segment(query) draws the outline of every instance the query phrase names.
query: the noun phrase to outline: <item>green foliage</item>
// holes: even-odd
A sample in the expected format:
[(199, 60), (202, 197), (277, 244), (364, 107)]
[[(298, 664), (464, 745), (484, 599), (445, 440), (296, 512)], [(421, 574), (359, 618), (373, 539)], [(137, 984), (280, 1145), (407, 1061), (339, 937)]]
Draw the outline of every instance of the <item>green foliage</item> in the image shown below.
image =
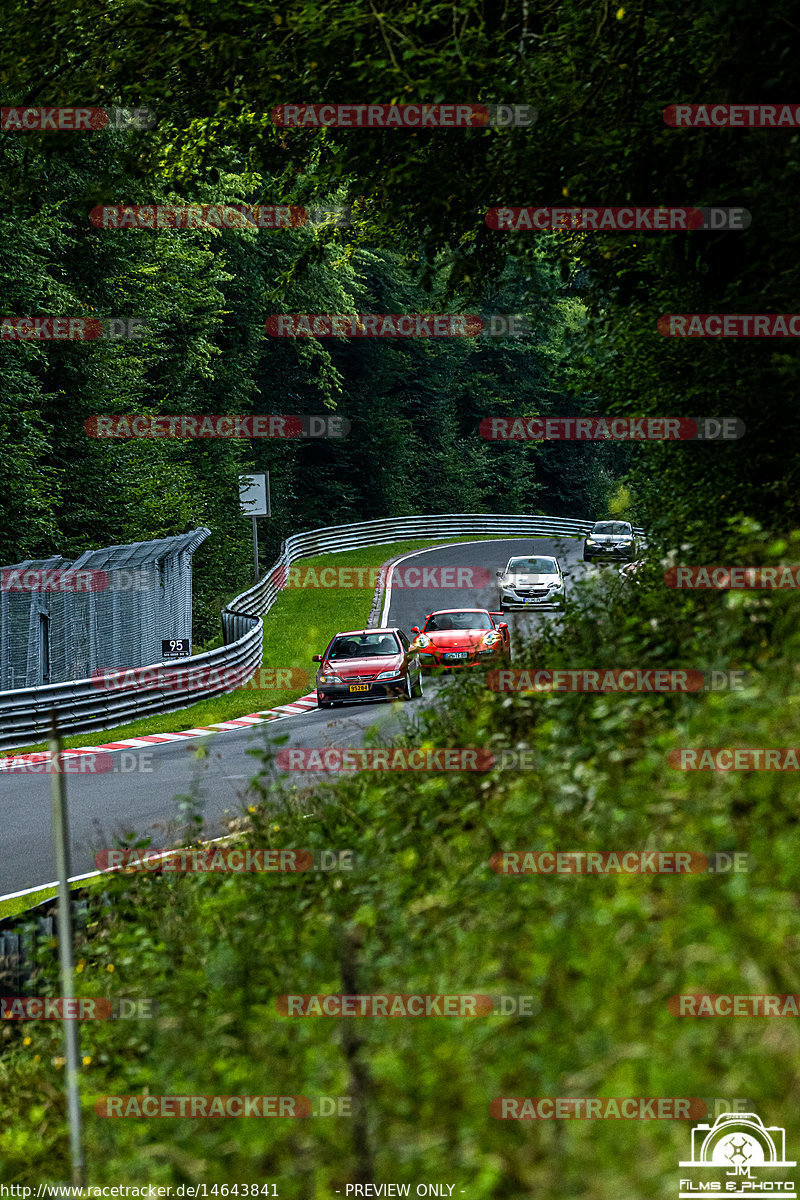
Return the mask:
[[(786, 663), (798, 653), (796, 596), (687, 595), (667, 614), (654, 571), (640, 586), (587, 592), (563, 628), (520, 650), (538, 665), (738, 668), (749, 673), (745, 690), (681, 696), (494, 694), (476, 674), (454, 677), (446, 706), (425, 716), (408, 744), (528, 750), (533, 769), (495, 768), (487, 773), (372, 773), (286, 792), (273, 787), (270, 752), (249, 800), (245, 846), (353, 850), (354, 870), (279, 874), (120, 877), (108, 885), (111, 897), (81, 947), (80, 994), (149, 997), (159, 1002), (158, 1019), (82, 1026), (86, 1134), (93, 1183), (115, 1182), (124, 1168), (154, 1183), (276, 1179), (288, 1196), (332, 1196), (343, 1183), (366, 1176), (402, 1182), (456, 1177), (475, 1196), (565, 1188), (586, 1195), (586, 1159), (593, 1161), (590, 1195), (602, 1200), (627, 1193), (669, 1196), (690, 1135), (686, 1122), (501, 1122), (488, 1114), (494, 1096), (748, 1096), (767, 1123), (786, 1123), (788, 1140), (800, 1136), (793, 1107), (797, 1034), (790, 1020), (676, 1018), (667, 1007), (669, 996), (683, 991), (797, 993), (797, 786), (787, 773), (676, 772), (665, 764), (673, 746), (790, 745), (798, 696), (796, 674)], [(0, 1147), (7, 1179), (65, 1170), (57, 1031), (42, 1025), (3, 1033)], [(143, 1093), (350, 1095), (357, 1115), (297, 1122), (100, 1120), (91, 1111), (96, 1096)], [(750, 860), (746, 875), (502, 876), (488, 866), (493, 852), (514, 849), (745, 852)], [(277, 996), (330, 992), (478, 993), (533, 996), (532, 1017), (301, 1019), (278, 1014)], [(731, 530), (754, 559), (777, 561), (782, 549), (739, 527)]]
[[(202, 522), (215, 531), (196, 558), (196, 641), (215, 633), (219, 597), (249, 580), (248, 529), (235, 512), (238, 470), (270, 469), (275, 510), (263, 551), (270, 561), (288, 532), (335, 521), (460, 509), (630, 515), (651, 534), (652, 562), (626, 587), (585, 586), (560, 629), (544, 628), (524, 655), (552, 666), (683, 666), (751, 671), (745, 691), (680, 697), (493, 695), (474, 677), (457, 679), (448, 705), (415, 731), (431, 744), (530, 748), (535, 770), (460, 776), (364, 776), (288, 797), (256, 784), (251, 844), (350, 847), (360, 863), (352, 874), (122, 880), (84, 947), (86, 993), (112, 986), (163, 1002), (157, 1022), (86, 1028), (89, 1098), (109, 1091), (353, 1094), (363, 1107), (352, 1121), (159, 1123), (86, 1120), (95, 1181), (278, 1180), (285, 1196), (335, 1196), (347, 1182), (451, 1180), (477, 1197), (572, 1195), (599, 1199), (673, 1195), (689, 1132), (681, 1123), (502, 1123), (487, 1115), (492, 1095), (745, 1096), (797, 1144), (797, 1036), (791, 1021), (676, 1020), (665, 1003), (675, 991), (797, 992), (797, 793), (790, 774), (672, 772), (666, 756), (676, 745), (791, 745), (796, 739), (797, 604), (791, 595), (666, 592), (662, 571), (669, 562), (783, 562), (798, 554), (797, 354), (794, 342), (661, 338), (655, 323), (664, 312), (790, 312), (798, 307), (797, 130), (671, 130), (662, 109), (678, 101), (782, 101), (793, 92), (800, 37), (791, 6), (578, 3), (484, 5), (354, 0), (332, 7), (307, 0), (285, 12), (248, 0), (123, 3), (119, 0), (9, 0), (0, 64), (5, 103), (149, 104), (160, 117), (152, 133), (4, 136), (0, 268), (8, 312), (144, 315), (152, 331), (143, 343), (80, 345), (2, 344), (0, 483), (6, 491), (0, 560), (175, 532)], [(0, 1030), (0, 1179), (67, 1171), (58, 1030), (38, 1026), (25, 1046), (20, 1030)], [(521, 311), (534, 331), (516, 344), (266, 341), (262, 321), (271, 311)], [(95, 412), (315, 412), (335, 410), (353, 423), (343, 443), (86, 443), (82, 421)], [(92, 232), (86, 214), (97, 203), (238, 201), (353, 204), (353, 228), (258, 234)], [(675, 235), (497, 234), (483, 220), (490, 205), (558, 204), (745, 205), (754, 218), (748, 232)], [(485, 443), (475, 429), (485, 415), (600, 413), (642, 416), (740, 416), (748, 432), (737, 444), (540, 445)], [(520, 847), (745, 850), (754, 860), (745, 877), (507, 879), (487, 867), (494, 849)], [(534, 129), (419, 130), (277, 129), (270, 108), (303, 100), (532, 102), (540, 117)], [(451, 1021), (295, 1021), (275, 1016), (276, 994), (359, 990), (533, 993), (535, 1017)]]

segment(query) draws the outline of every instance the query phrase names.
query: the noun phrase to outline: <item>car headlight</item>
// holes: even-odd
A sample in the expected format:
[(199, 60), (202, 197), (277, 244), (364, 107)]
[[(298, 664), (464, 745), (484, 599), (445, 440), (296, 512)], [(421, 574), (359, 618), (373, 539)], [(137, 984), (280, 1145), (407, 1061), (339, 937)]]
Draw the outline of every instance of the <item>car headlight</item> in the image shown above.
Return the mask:
[(390, 670), (380, 673), (377, 677), (378, 680), (400, 678), (402, 677), (402, 673), (396, 670)]
[(597, 544), (596, 540), (589, 537), (587, 537), (586, 540), (586, 544), (589, 545), (595, 545)]
[(318, 680), (319, 683), (324, 684), (341, 684), (342, 680), (335, 674), (320, 674)]
[(487, 647), (492, 647), (500, 641), (500, 635), (495, 632), (487, 632), (483, 638), (483, 645)]

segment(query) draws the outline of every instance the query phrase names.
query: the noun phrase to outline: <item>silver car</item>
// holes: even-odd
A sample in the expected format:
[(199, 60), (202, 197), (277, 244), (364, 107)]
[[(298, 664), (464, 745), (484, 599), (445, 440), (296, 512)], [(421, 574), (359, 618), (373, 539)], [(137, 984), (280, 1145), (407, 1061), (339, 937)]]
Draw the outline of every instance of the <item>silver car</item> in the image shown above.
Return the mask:
[(565, 578), (556, 558), (547, 556), (520, 556), (509, 559), (505, 569), (497, 572), (499, 594), (498, 607), (502, 609), (526, 608), (545, 609), (561, 609), (565, 601)]
[(627, 562), (635, 559), (637, 552), (636, 538), (630, 523), (622, 521), (601, 521), (596, 523), (585, 539), (583, 554), (583, 559), (588, 562), (609, 559)]

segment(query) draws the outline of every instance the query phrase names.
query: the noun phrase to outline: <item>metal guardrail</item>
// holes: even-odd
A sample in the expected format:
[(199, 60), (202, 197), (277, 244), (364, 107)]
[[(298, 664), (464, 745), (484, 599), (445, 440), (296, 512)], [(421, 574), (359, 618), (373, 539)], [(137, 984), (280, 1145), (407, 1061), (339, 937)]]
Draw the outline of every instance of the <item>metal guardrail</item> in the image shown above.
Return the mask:
[[(46, 962), (53, 962), (52, 942), (57, 938), (56, 910), (58, 902), (57, 897), (51, 897), (12, 917), (0, 920), (0, 988), (5, 996), (23, 996), (41, 957)], [(82, 889), (71, 890), (72, 923), (75, 931), (86, 931), (89, 905)], [(100, 903), (109, 904), (107, 894), (103, 892)]]
[[(0, 751), (9, 750), (43, 740), (48, 735), (50, 710), (56, 709), (62, 733), (74, 734), (114, 727), (146, 716), (178, 710), (202, 699), (232, 691), (250, 678), (261, 663), (263, 654), (263, 621), (250, 617), (246, 631), (233, 643), (202, 654), (132, 670), (99, 674), (93, 678), (0, 693)], [(127, 674), (137, 680), (132, 686), (119, 686)], [(148, 682), (148, 676), (162, 673), (162, 682)], [(184, 686), (170, 686), (179, 673)]]
[[(265, 615), (273, 605), (283, 586), (289, 567), (298, 560), (320, 554), (341, 552), (359, 547), (427, 537), (437, 538), (466, 536), (472, 534), (500, 537), (557, 536), (581, 538), (592, 529), (594, 522), (536, 515), (499, 514), (448, 514), (390, 518), (322, 528), (292, 536), (285, 541), (280, 557), (259, 583), (235, 599), (222, 614), (224, 632), (227, 640), (226, 623), (239, 614)], [(633, 527), (637, 536), (644, 537), (644, 529)]]
[(252, 677), (263, 658), (263, 616), (268, 613), (285, 584), (289, 567), (300, 559), (367, 546), (428, 537), (436, 539), (474, 534), (495, 537), (555, 536), (581, 538), (591, 529), (593, 522), (534, 515), (500, 514), (448, 514), (390, 518), (322, 528), (291, 536), (284, 543), (279, 559), (259, 583), (237, 597), (221, 612), (224, 646), (187, 658), (136, 669), (139, 677), (162, 668), (164, 674), (186, 671), (186, 687), (142, 682), (133, 687), (114, 689), (112, 677), (78, 680), (59, 684), (0, 692), (0, 751), (9, 751), (44, 739), (49, 729), (49, 712), (55, 707), (63, 734), (86, 733), (113, 727), (145, 716), (180, 710), (199, 700), (235, 690)]

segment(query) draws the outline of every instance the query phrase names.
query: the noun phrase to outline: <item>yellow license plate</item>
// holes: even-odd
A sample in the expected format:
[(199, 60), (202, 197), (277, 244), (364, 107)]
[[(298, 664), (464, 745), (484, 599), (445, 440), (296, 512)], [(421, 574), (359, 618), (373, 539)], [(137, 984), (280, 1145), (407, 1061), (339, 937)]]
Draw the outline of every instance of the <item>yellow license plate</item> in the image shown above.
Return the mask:
[(358, 684), (356, 685), (350, 685), (349, 690), (351, 692), (366, 692), (370, 690), (370, 684)]

